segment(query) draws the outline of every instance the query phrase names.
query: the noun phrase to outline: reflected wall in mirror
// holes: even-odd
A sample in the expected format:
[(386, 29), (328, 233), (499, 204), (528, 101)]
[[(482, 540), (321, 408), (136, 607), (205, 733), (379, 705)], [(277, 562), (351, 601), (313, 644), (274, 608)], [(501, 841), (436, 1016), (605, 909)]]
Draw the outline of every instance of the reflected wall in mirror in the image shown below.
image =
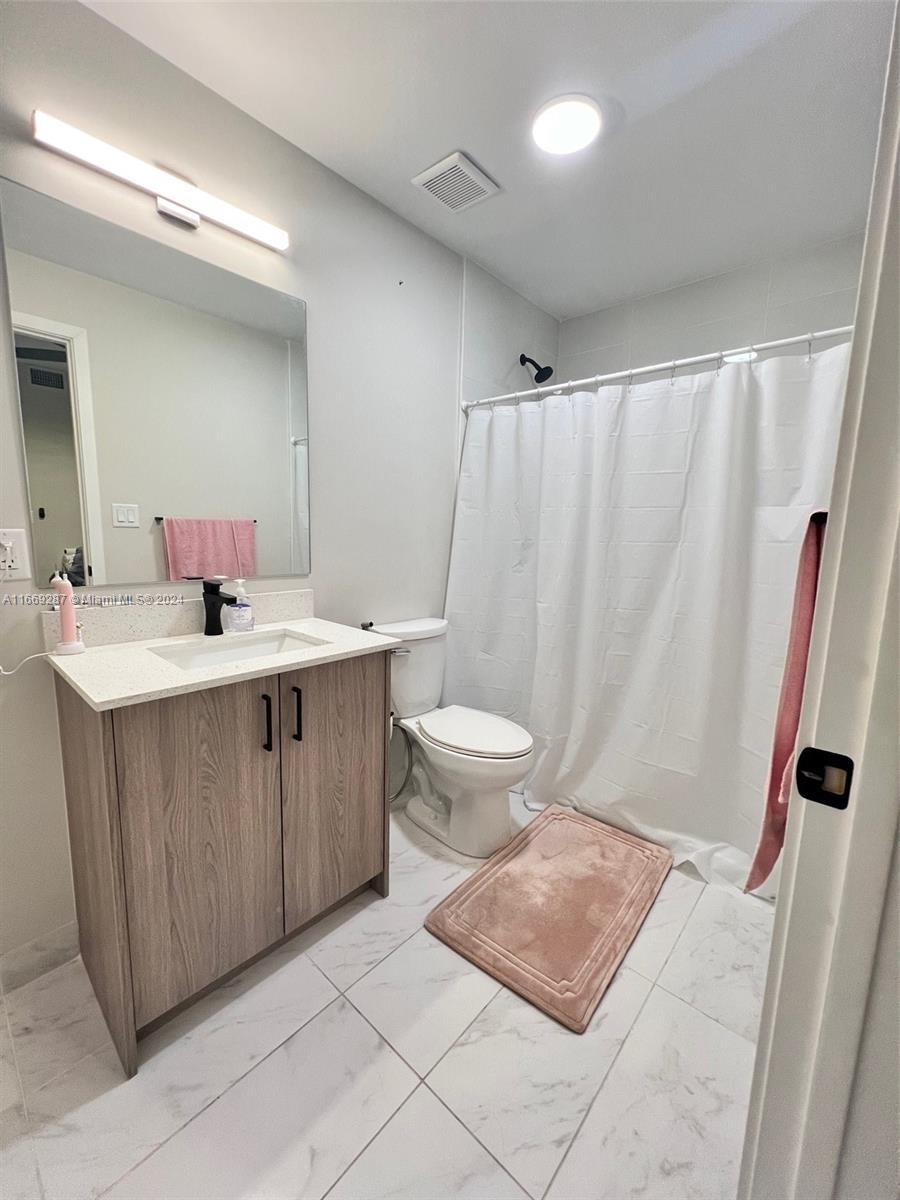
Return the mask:
[(214, 576), (242, 577), (309, 574), (309, 529), (305, 311), (304, 302), (220, 269), (5, 180), (0, 183), (0, 203), (7, 262), (37, 585), (44, 585), (55, 570), (66, 570), (74, 584), (127, 584)]

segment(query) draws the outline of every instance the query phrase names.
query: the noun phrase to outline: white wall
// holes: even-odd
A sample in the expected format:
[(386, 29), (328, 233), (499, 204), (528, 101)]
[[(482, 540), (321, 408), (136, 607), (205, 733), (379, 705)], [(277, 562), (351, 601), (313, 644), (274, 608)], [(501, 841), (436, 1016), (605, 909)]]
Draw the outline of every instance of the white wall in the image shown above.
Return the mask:
[(519, 364), (520, 353), (525, 353), (543, 365), (549, 363), (555, 366), (559, 349), (559, 322), (535, 306), (471, 261), (466, 260), (465, 277), (461, 382), (462, 403), (532, 387), (532, 368)]
[[(8, 251), (10, 299), (13, 310), (84, 328), (87, 333), (107, 584), (167, 579), (161, 527), (154, 522), (155, 514), (191, 517), (253, 517), (256, 521), (258, 575), (289, 574), (291, 561), (291, 480), (289, 443), (289, 346), (285, 339), (16, 251)], [(135, 503), (139, 506), (140, 528), (113, 527), (113, 503)]]
[[(308, 302), (312, 575), (296, 585), (314, 587), (317, 612), (338, 621), (389, 620), (442, 610), (456, 473), (463, 260), (80, 5), (34, 3), (4, 5), (0, 69), (0, 169), (8, 178)], [(0, 684), (3, 804), (0, 808), (0, 952), (70, 921), (72, 904), (57, 727), (49, 667), (35, 662)], [(289, 229), (293, 247), (284, 257), (208, 225), (189, 235), (158, 218), (152, 199), (33, 145), (29, 132), (30, 113), (38, 105), (148, 160), (160, 160), (206, 189)], [(0, 433), (0, 522), (17, 528), (29, 524), (16, 419), (15, 377), (8, 349), (8, 316), (0, 310)], [(503, 373), (521, 349), (515, 313), (538, 312), (487, 276), (470, 307), (488, 320), (491, 303), (512, 305), (513, 321), (501, 321), (503, 350), (481, 349), (478, 360)], [(33, 609), (0, 604), (0, 661), (7, 666), (42, 647)], [(2, 591), (30, 591), (31, 584)]]
[(863, 241), (861, 234), (813, 247), (792, 256), (764, 259), (754, 264), (696, 282), (634, 300), (563, 322), (560, 331), (560, 365), (555, 379), (561, 381), (605, 373), (847, 325), (853, 322)]

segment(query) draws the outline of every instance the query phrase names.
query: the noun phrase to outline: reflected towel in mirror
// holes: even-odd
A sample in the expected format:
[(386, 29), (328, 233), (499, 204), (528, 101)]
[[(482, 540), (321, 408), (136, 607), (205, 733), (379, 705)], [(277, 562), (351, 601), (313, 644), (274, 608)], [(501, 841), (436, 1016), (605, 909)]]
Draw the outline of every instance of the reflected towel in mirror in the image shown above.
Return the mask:
[(257, 574), (256, 557), (255, 522), (249, 518), (231, 519), (188, 518), (165, 517), (163, 521), (163, 535), (168, 579), (173, 581), (189, 578), (209, 578), (220, 575), (249, 578)]

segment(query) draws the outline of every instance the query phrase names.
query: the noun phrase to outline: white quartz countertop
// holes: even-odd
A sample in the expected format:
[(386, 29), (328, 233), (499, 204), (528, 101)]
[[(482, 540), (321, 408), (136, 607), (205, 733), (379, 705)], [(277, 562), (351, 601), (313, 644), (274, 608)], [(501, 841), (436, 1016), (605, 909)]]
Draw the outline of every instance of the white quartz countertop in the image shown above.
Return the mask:
[(153, 653), (153, 649), (214, 643), (218, 646), (237, 646), (242, 638), (254, 635), (238, 633), (224, 633), (221, 637), (207, 638), (202, 634), (113, 644), (89, 648), (77, 655), (49, 655), (54, 670), (96, 711), (104, 711), (306, 667), (386, 650), (399, 643), (395, 639), (317, 618), (306, 618), (256, 626), (255, 633), (287, 630), (321, 640), (323, 644), (307, 645), (300, 643), (283, 652), (189, 669), (185, 669)]

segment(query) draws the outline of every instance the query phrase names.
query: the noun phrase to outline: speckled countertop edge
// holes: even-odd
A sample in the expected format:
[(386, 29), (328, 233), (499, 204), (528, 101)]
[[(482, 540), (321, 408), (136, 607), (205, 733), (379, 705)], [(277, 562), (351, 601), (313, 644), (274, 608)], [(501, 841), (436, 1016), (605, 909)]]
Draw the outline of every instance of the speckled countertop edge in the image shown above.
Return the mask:
[[(153, 639), (93, 647), (78, 655), (48, 657), (53, 669), (96, 711), (105, 711), (307, 667), (386, 650), (400, 643), (394, 639), (352, 627), (311, 617), (256, 626), (255, 633), (285, 629), (323, 639), (328, 643), (235, 662), (219, 664), (194, 670), (185, 670), (151, 652), (151, 648), (204, 642), (203, 634)], [(235, 640), (247, 635), (231, 633), (222, 637)]]

